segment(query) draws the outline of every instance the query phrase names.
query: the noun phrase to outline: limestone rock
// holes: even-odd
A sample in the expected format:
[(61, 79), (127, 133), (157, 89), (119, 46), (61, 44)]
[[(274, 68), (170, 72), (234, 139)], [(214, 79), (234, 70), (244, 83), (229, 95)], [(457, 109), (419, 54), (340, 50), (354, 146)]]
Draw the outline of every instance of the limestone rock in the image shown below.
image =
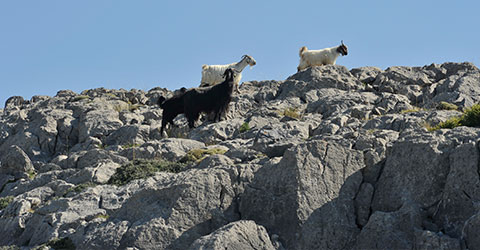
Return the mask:
[(189, 250), (203, 250), (238, 249), (256, 249), (273, 250), (275, 249), (269, 237), (265, 228), (254, 223), (254, 221), (236, 221), (238, 222), (233, 222), (220, 228), (211, 234), (198, 239), (190, 246)]

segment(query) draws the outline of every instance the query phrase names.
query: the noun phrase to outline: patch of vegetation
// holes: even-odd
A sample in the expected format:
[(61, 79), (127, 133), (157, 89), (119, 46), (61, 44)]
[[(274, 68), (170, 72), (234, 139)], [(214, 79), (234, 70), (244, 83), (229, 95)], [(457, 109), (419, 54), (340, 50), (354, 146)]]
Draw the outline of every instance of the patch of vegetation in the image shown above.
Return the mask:
[(95, 216), (95, 218), (100, 218), (106, 220), (108, 220), (109, 216), (108, 214), (103, 215), (105, 214), (97, 214), (99, 215)]
[(120, 112), (128, 110), (129, 108), (128, 109), (129, 104), (123, 103), (119, 104), (113, 106), (114, 110), (120, 113)]
[(248, 122), (244, 122), (241, 126), (240, 125), (239, 132), (242, 133), (246, 132), (250, 130), (250, 127)]
[(129, 143), (131, 144), (126, 144), (121, 146), (123, 150), (124, 149), (135, 148), (140, 146), (140, 144), (136, 143)]
[(87, 189), (87, 188), (96, 186), (96, 184), (91, 182), (87, 182), (75, 186), (68, 189), (67, 190), (63, 196), (65, 197), (66, 196), (71, 193), (75, 193), (77, 194), (82, 192)]
[(470, 108), (465, 110), (462, 116), (458, 117), (453, 117), (449, 119), (444, 122), (442, 122), (435, 126), (430, 128), (426, 127), (430, 131), (434, 131), (440, 129), (452, 129), (456, 127), (462, 126), (475, 127), (480, 127), (480, 104), (475, 104)]
[(132, 112), (140, 108), (141, 107), (145, 106), (141, 104), (129, 104), (128, 109), (131, 113)]
[(163, 171), (166, 172), (177, 173), (181, 171), (186, 167), (186, 163), (172, 162), (160, 159), (136, 159), (116, 169), (116, 173), (109, 178), (108, 184), (112, 184), (120, 186), (128, 183), (133, 180), (138, 179), (143, 179), (152, 176), (157, 172)]
[(298, 119), (297, 120), (301, 119), (301, 113), (300, 115), (297, 108), (290, 108), (292, 107), (285, 109), (281, 115), (294, 119)]
[(461, 118), (461, 123), (463, 126), (474, 127), (480, 127), (480, 104), (475, 104), (470, 108), (465, 110), (465, 111), (462, 117)]
[(114, 110), (118, 112), (127, 111), (133, 112), (134, 111), (145, 105), (141, 104), (133, 104), (130, 102), (129, 102), (125, 104), (118, 104), (114, 106)]
[(36, 174), (35, 170), (31, 169), (33, 170), (29, 170), (28, 169), (27, 174), (30, 180), (32, 180), (36, 177), (37, 173)]
[(56, 250), (61, 250), (59, 249), (66, 250), (75, 250), (76, 248), (76, 247), (73, 242), (70, 238), (66, 237), (67, 238), (61, 238), (59, 239), (57, 238), (49, 241), (46, 245)]
[(188, 152), (181, 160), (181, 162), (199, 162), (203, 160), (205, 158), (210, 155), (217, 154), (223, 154), (227, 151), (225, 149), (217, 148), (213, 148), (209, 149), (195, 149)]
[(458, 106), (457, 105), (442, 101), (443, 102), (441, 102), (437, 105), (437, 109), (442, 110), (458, 110)]
[(8, 196), (0, 198), (0, 210), (2, 210), (8, 206), (13, 200), (15, 198), (12, 196)]

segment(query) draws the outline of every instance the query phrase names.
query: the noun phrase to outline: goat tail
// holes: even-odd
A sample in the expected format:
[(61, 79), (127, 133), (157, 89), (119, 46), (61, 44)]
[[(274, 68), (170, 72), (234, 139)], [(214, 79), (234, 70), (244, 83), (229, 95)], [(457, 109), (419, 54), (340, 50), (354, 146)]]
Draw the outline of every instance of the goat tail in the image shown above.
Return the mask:
[(204, 70), (208, 68), (208, 65), (204, 64), (203, 66), (202, 64), (202, 70)]
[(304, 46), (300, 48), (299, 52), (299, 56), (302, 57), (302, 54), (309, 49), (305, 46)]

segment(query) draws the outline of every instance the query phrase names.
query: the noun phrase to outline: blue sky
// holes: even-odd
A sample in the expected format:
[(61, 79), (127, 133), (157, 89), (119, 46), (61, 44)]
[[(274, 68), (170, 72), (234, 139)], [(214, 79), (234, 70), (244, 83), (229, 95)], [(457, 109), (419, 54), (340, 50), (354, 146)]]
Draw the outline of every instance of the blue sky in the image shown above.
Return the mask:
[(0, 0), (0, 108), (8, 97), (16, 95), (29, 99), (34, 95), (46, 95), (53, 96), (60, 90), (69, 89), (79, 93), (84, 90), (98, 87), (148, 90), (157, 86), (172, 89), (197, 86), (201, 80), (201, 64), (225, 64), (238, 61), (242, 55), (249, 54), (256, 59), (258, 65), (244, 70), (242, 81), (257, 80), (282, 80), (295, 73), (299, 61), (298, 50), (302, 45), (314, 49), (336, 46), (342, 39), (349, 48), (349, 55), (338, 59), (336, 63), (351, 68), (366, 66), (376, 66), (384, 69), (390, 66), (419, 66), (450, 61), (458, 62), (469, 61), (480, 66), (480, 1), (303, 1), (262, 1), (256, 0), (224, 1), (96, 0), (70, 1), (63, 0), (21, 1)]

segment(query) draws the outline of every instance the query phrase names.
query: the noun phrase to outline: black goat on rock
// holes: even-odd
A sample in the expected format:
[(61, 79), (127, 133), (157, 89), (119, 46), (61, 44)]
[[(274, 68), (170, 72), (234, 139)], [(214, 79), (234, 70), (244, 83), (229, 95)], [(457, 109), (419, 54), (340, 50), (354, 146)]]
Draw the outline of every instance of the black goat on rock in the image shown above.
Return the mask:
[(214, 122), (220, 121), (221, 117), (227, 113), (229, 104), (231, 100), (234, 87), (234, 78), (237, 73), (234, 69), (228, 68), (224, 73), (225, 80), (221, 83), (210, 87), (200, 88), (194, 88), (187, 91), (183, 94), (184, 108), (184, 113), (188, 121), (189, 128), (194, 128), (195, 122), (199, 117), (201, 112), (210, 113), (214, 112)]
[(161, 135), (163, 135), (163, 132), (165, 127), (167, 123), (174, 125), (173, 121), (176, 116), (180, 114), (184, 113), (184, 98), (183, 98), (186, 91), (186, 88), (181, 88), (180, 90), (176, 92), (172, 98), (166, 99), (164, 97), (160, 97), (159, 102), (158, 102), (160, 106), (163, 110), (162, 116)]

